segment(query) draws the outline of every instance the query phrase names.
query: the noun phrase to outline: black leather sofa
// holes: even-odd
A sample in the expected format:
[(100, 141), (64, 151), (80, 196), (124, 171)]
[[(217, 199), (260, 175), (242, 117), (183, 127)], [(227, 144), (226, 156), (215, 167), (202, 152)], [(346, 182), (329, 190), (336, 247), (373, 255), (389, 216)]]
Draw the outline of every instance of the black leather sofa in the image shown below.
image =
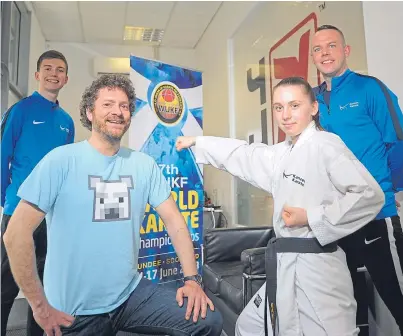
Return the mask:
[(266, 227), (242, 227), (225, 229), (221, 228), (210, 229), (205, 231), (203, 257), (204, 261), (203, 270), (203, 279), (206, 293), (223, 316), (224, 324), (223, 329), (228, 336), (234, 336), (236, 320), (243, 309), (252, 297), (265, 281), (264, 260), (265, 247), (272, 236), (274, 235), (273, 230)]

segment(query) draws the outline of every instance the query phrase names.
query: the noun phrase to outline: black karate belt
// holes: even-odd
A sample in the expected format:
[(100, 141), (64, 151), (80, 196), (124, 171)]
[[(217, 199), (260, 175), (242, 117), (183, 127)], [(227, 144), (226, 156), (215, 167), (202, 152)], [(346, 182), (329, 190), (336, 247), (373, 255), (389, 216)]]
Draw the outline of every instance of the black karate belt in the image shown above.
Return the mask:
[(316, 238), (272, 238), (269, 242), (266, 249), (265, 254), (266, 285), (265, 298), (265, 308), (264, 312), (265, 324), (265, 336), (268, 336), (267, 306), (269, 305), (270, 309), (271, 323), (274, 336), (276, 335), (276, 326), (277, 312), (276, 301), (277, 279), (277, 253), (331, 253), (337, 251), (337, 243), (332, 243), (322, 247)]

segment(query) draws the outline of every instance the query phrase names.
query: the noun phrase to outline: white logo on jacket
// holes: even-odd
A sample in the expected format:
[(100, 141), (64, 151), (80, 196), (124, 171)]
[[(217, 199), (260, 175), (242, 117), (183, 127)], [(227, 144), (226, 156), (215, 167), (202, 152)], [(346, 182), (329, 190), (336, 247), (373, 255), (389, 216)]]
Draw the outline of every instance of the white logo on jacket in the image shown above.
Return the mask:
[(359, 102), (352, 102), (348, 103), (342, 106), (343, 105), (339, 105), (340, 110), (344, 110), (348, 107), (352, 108), (357, 107), (359, 106)]
[(60, 124), (60, 128), (61, 130), (66, 132), (68, 133), (71, 131), (66, 127), (62, 127)]

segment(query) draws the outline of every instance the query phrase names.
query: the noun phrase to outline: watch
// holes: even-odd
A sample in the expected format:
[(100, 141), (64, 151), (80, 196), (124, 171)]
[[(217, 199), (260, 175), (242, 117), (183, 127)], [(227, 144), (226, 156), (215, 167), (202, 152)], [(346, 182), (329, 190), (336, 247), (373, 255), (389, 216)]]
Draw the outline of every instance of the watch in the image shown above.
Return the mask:
[(200, 287), (203, 287), (203, 282), (202, 278), (200, 274), (195, 274), (197, 275), (188, 276), (184, 277), (183, 281), (185, 282), (191, 280), (195, 281)]

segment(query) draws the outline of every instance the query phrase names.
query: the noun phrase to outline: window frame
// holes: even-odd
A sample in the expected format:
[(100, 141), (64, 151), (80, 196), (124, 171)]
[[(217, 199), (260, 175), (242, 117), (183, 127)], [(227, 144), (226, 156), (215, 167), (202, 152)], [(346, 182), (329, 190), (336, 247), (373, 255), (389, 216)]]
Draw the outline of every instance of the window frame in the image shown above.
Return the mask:
[[(29, 75), (30, 34), (31, 32), (31, 13), (24, 2), (15, 1), (5, 2), (2, 1), (1, 6), (1, 46), (2, 44), (1, 56), (1, 115), (8, 109), (8, 96), (10, 91), (21, 100), (28, 95)], [(15, 5), (20, 14), (20, 19), (18, 33), (18, 51), (16, 67), (17, 75), (16, 80), (11, 80), (11, 76), (9, 66), (11, 42), (11, 20), (12, 6)]]
[[(18, 67), (20, 55), (20, 35), (22, 14), (18, 6), (15, 1), (11, 1), (10, 26), (9, 54), (9, 61), (8, 63), (9, 67), (10, 83), (13, 83), (15, 87), (18, 85), (18, 79), (19, 67)], [(15, 56), (15, 61), (10, 54)], [(10, 67), (10, 62), (11, 60), (12, 67)]]

